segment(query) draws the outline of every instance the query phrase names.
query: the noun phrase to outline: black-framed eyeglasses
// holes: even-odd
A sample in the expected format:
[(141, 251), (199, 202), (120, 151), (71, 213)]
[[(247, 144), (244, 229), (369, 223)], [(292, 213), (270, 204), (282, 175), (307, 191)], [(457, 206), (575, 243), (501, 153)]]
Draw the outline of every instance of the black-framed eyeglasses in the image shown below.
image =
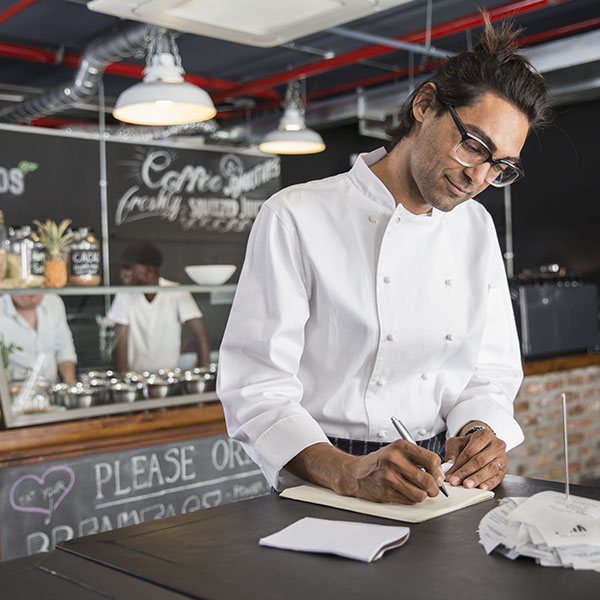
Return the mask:
[(505, 159), (494, 159), (491, 150), (483, 140), (468, 131), (456, 112), (453, 106), (446, 104), (448, 110), (461, 136), (460, 140), (453, 149), (454, 158), (463, 166), (472, 167), (480, 165), (487, 162), (491, 165), (485, 178), (488, 183), (495, 187), (504, 187), (515, 182), (520, 178), (524, 177), (525, 173), (521, 167)]

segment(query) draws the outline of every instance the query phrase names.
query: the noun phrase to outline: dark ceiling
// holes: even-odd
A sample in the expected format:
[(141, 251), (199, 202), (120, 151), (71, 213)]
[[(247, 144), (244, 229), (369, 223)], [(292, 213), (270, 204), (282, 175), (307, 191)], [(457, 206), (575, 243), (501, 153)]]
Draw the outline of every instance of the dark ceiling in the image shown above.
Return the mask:
[[(410, 64), (427, 69), (432, 59), (341, 37), (324, 31), (275, 48), (258, 48), (190, 34), (179, 35), (178, 42), (184, 68), (189, 75), (195, 75), (215, 100), (221, 122), (231, 122), (248, 110), (239, 108), (251, 104), (253, 116), (278, 110), (288, 79), (306, 75), (307, 97), (310, 103), (354, 92), (359, 85), (366, 88), (406, 78)], [(20, 98), (72, 79), (79, 57), (89, 43), (112, 30), (119, 19), (89, 11), (84, 0), (0, 0), (0, 100), (3, 106)], [(435, 0), (433, 4), (431, 41), (435, 47), (455, 52), (466, 48), (478, 37), (480, 30), (477, 7), (486, 7), (493, 17), (511, 14), (531, 46), (574, 36), (600, 27), (600, 0), (521, 0), (513, 2), (452, 0)], [(422, 44), (427, 16), (427, 0), (415, 0), (399, 7), (344, 25), (344, 27), (392, 38), (400, 38)], [(124, 62), (131, 66), (127, 76), (106, 72), (103, 79), (109, 108), (119, 93), (139, 79), (143, 62), (131, 57)], [(89, 110), (64, 111), (36, 124), (57, 125), (63, 120), (96, 120), (93, 101)], [(598, 78), (599, 70), (597, 61), (586, 76)], [(335, 52), (335, 58), (328, 61), (321, 56), (326, 52)]]

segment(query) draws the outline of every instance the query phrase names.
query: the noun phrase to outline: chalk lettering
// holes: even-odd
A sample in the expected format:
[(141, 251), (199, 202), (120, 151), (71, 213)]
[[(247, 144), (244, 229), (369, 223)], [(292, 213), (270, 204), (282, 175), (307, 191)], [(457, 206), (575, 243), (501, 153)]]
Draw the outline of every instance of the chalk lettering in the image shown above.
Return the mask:
[(199, 510), (203, 507), (200, 499), (198, 495), (193, 494), (185, 499), (182, 504), (181, 513), (185, 514)]
[(139, 524), (141, 521), (138, 513), (135, 509), (130, 511), (122, 512), (117, 514), (117, 528), (124, 527), (130, 525)]
[(116, 496), (125, 495), (129, 494), (131, 490), (130, 486), (125, 487), (121, 487), (121, 461), (117, 459), (114, 463), (115, 488), (115, 492), (114, 492)]
[(195, 478), (195, 472), (188, 472), (187, 467), (193, 464), (193, 459), (187, 456), (188, 452), (194, 451), (194, 446), (189, 445), (181, 447), (181, 453), (182, 461), (181, 459), (182, 471), (182, 480), (190, 480)]
[(110, 481), (112, 477), (112, 469), (110, 463), (98, 463), (94, 465), (96, 486), (96, 500), (103, 499), (104, 497), (102, 490), (102, 486)]
[(181, 467), (178, 458), (179, 452), (179, 448), (171, 448), (166, 451), (164, 455), (165, 461), (173, 465), (174, 469), (174, 474), (171, 476), (165, 476), (164, 479), (166, 483), (170, 484), (174, 483), (180, 479), (181, 473)]

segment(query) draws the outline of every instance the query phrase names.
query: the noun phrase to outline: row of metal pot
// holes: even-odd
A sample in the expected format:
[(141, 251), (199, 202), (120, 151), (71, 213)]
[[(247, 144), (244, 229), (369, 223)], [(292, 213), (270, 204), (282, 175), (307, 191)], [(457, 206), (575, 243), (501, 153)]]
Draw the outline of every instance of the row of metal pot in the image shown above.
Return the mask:
[(73, 386), (61, 383), (50, 386), (52, 403), (70, 408), (81, 408), (112, 403), (133, 402), (144, 399), (163, 398), (170, 396), (208, 392), (215, 390), (216, 376), (216, 364), (212, 364), (208, 367), (187, 370), (162, 370), (150, 372), (135, 372), (119, 373), (112, 371), (91, 371), (81, 374), (79, 382)]

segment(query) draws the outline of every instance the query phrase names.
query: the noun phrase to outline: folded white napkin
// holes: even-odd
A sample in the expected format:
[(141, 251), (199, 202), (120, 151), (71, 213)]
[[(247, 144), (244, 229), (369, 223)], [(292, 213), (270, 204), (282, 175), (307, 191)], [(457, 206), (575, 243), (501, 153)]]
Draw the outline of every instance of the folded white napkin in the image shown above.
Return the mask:
[(260, 540), (259, 545), (298, 551), (333, 554), (365, 562), (370, 562), (378, 559), (388, 550), (403, 545), (409, 537), (410, 531), (409, 527), (380, 525), (345, 521), (329, 520), (306, 517), (299, 520), (280, 531)]

